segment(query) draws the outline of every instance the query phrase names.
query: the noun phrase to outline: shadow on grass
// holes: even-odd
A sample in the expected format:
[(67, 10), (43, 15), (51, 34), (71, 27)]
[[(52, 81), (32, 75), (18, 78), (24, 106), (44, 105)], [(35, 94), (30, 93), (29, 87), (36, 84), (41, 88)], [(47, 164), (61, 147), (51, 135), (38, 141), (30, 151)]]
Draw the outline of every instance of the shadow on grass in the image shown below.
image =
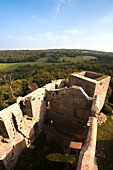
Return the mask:
[(100, 140), (98, 141), (97, 142), (97, 151), (96, 155), (97, 159), (98, 167), (99, 170), (113, 170), (113, 140)]
[(71, 163), (55, 162), (50, 161), (46, 159), (46, 156), (49, 154), (57, 152), (58, 153), (64, 154), (63, 149), (56, 143), (52, 141), (48, 141), (46, 140), (46, 136), (44, 132), (42, 132), (32, 145), (28, 148), (21, 154), (19, 159), (15, 168), (15, 170), (74, 170), (75, 168)]

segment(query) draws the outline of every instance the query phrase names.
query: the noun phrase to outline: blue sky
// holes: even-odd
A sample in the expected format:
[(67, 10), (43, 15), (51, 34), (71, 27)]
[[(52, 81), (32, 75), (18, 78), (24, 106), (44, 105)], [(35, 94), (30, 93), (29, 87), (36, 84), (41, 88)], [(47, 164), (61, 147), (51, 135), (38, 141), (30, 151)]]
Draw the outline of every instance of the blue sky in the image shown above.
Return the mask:
[(0, 49), (33, 49), (68, 48), (93, 49), (96, 50), (109, 51), (113, 52), (113, 0), (1, 0), (0, 3)]

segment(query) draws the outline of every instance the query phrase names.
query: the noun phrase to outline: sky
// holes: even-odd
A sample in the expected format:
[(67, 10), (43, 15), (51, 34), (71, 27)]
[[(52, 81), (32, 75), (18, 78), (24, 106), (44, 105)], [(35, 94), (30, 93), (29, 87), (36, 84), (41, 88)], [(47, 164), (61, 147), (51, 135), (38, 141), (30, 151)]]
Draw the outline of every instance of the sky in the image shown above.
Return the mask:
[(113, 52), (113, 0), (0, 0), (0, 50), (7, 49), (59, 49), (63, 48), (72, 49), (86, 49)]

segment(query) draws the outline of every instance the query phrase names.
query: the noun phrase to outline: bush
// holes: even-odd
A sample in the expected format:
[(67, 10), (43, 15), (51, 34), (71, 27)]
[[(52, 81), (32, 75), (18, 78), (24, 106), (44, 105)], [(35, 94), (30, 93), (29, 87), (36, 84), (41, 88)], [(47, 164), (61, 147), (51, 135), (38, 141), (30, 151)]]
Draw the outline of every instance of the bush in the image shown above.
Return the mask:
[(110, 115), (112, 111), (112, 107), (107, 104), (105, 104), (102, 110), (105, 114), (109, 114)]

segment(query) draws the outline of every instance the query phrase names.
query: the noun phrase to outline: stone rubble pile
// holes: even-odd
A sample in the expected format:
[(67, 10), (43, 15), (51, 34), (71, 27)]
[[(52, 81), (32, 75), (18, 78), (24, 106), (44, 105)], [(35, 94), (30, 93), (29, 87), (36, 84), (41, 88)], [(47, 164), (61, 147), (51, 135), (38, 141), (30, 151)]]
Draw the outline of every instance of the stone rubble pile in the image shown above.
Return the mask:
[(98, 120), (97, 121), (99, 125), (100, 125), (106, 122), (107, 118), (105, 114), (101, 112), (100, 113), (98, 116)]

